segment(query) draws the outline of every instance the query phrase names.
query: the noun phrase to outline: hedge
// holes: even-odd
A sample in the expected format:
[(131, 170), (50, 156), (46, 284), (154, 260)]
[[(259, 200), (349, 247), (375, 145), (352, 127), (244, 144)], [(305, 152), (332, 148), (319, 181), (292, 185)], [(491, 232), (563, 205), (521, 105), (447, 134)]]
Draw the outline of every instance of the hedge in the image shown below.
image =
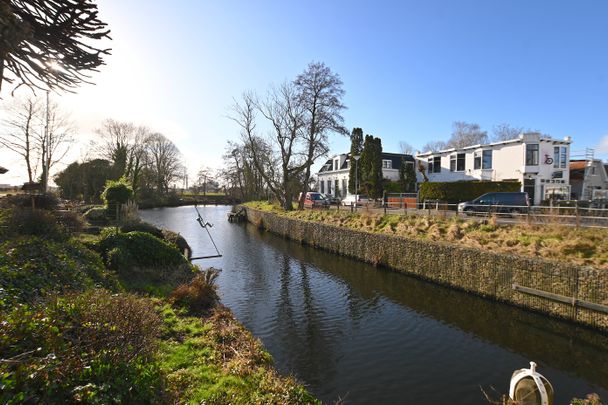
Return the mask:
[(430, 200), (439, 200), (453, 203), (465, 201), (469, 201), (482, 195), (489, 192), (516, 192), (521, 191), (521, 183), (516, 181), (500, 181), (496, 182), (490, 181), (460, 181), (458, 182), (425, 182), (420, 184), (419, 197), (419, 201)]

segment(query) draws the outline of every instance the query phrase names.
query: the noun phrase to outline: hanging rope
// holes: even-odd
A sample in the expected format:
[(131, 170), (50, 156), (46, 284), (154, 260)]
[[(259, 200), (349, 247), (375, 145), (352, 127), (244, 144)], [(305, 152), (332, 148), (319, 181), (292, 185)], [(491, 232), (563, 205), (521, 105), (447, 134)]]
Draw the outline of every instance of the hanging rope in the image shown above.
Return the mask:
[(193, 205), (196, 211), (198, 216), (196, 220), (199, 224), (207, 233), (216, 251), (216, 255), (205, 256), (195, 257), (190, 258), (190, 261), (201, 259), (205, 259), (222, 257), (217, 246), (212, 237), (211, 233), (209, 232), (209, 228), (214, 226), (210, 223), (205, 221), (201, 215), (196, 205)]

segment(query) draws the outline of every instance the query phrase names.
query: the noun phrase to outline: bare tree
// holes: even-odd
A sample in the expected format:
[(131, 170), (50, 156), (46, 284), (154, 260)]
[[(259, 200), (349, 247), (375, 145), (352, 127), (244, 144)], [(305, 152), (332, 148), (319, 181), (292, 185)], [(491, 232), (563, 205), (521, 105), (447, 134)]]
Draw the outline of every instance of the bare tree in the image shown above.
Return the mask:
[(304, 171), (302, 192), (299, 201), (299, 209), (303, 208), (305, 193), (308, 189), (311, 175), (311, 167), (318, 158), (326, 155), (329, 150), (328, 134), (333, 133), (348, 135), (348, 130), (343, 126), (344, 120), (341, 114), (345, 107), (341, 101), (344, 94), (340, 77), (324, 64), (319, 62), (309, 64), (306, 70), (295, 79), (294, 83), (300, 105), (304, 110), (303, 120), (304, 128), (302, 135), (305, 151)]
[(493, 135), (492, 140), (496, 142), (509, 140), (517, 138), (521, 134), (525, 131), (523, 127), (516, 127), (506, 123), (502, 123), (493, 127)]
[(208, 182), (213, 179), (213, 174), (211, 169), (205, 166), (201, 166), (201, 167), (197, 173), (197, 186), (198, 188), (203, 190), (203, 195), (206, 195)]
[[(99, 66), (104, 64), (103, 57), (109, 54), (109, 49), (102, 49), (94, 47), (92, 42), (109, 37), (109, 31), (105, 23), (98, 18), (97, 5), (91, 0), (2, 0), (0, 4), (0, 26), (2, 30), (0, 37), (0, 89), (4, 80), (10, 83), (15, 79), (4, 76), (5, 67), (17, 79), (28, 87), (70, 89), (90, 79), (86, 72), (96, 71)], [(56, 69), (50, 68), (56, 63), (60, 67)]]
[(40, 101), (33, 97), (28, 97), (30, 98), (17, 100), (11, 105), (7, 109), (9, 117), (3, 121), (3, 129), (0, 135), (0, 145), (14, 152), (22, 157), (26, 165), (28, 176), (28, 181), (33, 183), (39, 158), (39, 152), (36, 141), (36, 132), (39, 128), (41, 106)]
[(488, 143), (488, 136), (486, 131), (482, 131), (479, 125), (475, 123), (468, 123), (461, 121), (457, 121), (453, 123), (453, 129), (451, 137), (447, 143), (448, 148), (460, 148), (473, 145)]
[(422, 148), (422, 152), (436, 152), (447, 148), (448, 147), (446, 142), (442, 141), (428, 141)]
[(35, 133), (41, 157), (41, 181), (43, 190), (46, 191), (48, 187), (48, 181), (52, 167), (65, 157), (71, 145), (74, 141), (72, 135), (74, 130), (72, 122), (68, 114), (62, 111), (57, 103), (50, 101), (48, 91), (46, 97), (46, 107), (44, 113), (44, 131)]
[(168, 193), (170, 185), (173, 181), (179, 178), (181, 165), (181, 154), (175, 145), (163, 135), (159, 133), (153, 133), (146, 139), (146, 148), (149, 168), (153, 178), (157, 191), (164, 194)]
[(399, 144), (399, 148), (402, 154), (411, 155), (415, 154), (415, 150), (413, 146), (407, 142), (403, 141), (400, 141)]

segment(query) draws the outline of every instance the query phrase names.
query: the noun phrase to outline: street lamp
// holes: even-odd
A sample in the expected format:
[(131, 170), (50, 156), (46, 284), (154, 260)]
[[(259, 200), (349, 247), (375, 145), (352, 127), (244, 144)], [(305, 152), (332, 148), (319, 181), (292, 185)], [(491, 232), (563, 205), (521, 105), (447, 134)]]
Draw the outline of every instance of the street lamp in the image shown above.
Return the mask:
[(357, 210), (358, 194), (358, 160), (359, 160), (361, 156), (359, 155), (355, 155), (351, 156), (355, 159), (356, 165), (356, 169), (355, 173), (356, 177), (355, 186), (355, 211)]

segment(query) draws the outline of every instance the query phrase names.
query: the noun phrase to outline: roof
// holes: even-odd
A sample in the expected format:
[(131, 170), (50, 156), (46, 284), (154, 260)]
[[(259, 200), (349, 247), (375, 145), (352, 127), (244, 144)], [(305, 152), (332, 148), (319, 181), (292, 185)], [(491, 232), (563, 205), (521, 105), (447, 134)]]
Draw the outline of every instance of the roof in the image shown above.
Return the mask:
[[(414, 156), (407, 154), (391, 153), (387, 152), (383, 152), (381, 156), (383, 160), (391, 160), (391, 167), (398, 170), (401, 166), (401, 159), (403, 158), (407, 161), (411, 162), (415, 162)], [(339, 170), (344, 170), (348, 169), (348, 162), (350, 157), (350, 153), (336, 155), (326, 161), (319, 171), (321, 173), (329, 171), (333, 171), (333, 160), (338, 156), (346, 156)]]
[(0, 166), (0, 174), (3, 174), (7, 172), (9, 170), (5, 168), (1, 166)]
[(586, 160), (571, 160), (570, 163), (570, 170), (584, 170), (588, 163), (588, 161)]

